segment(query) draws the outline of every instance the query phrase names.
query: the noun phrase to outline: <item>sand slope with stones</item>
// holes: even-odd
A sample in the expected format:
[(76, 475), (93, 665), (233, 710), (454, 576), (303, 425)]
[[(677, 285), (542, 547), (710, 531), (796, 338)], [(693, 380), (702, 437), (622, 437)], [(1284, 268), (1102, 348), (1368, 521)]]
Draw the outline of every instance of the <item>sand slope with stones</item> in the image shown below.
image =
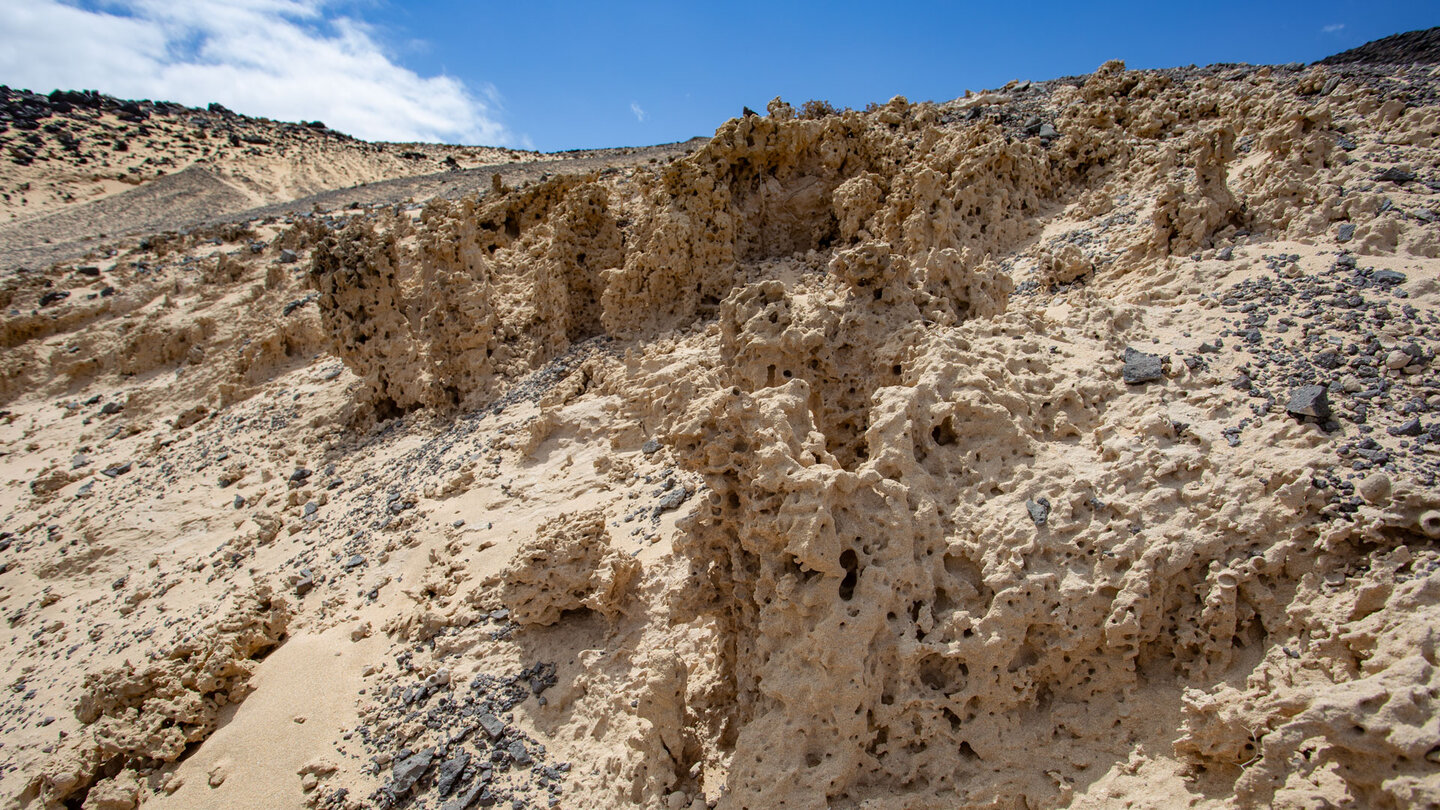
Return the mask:
[(286, 200), (323, 190), (462, 167), (539, 157), (538, 153), (488, 147), (429, 144), (367, 143), (327, 128), (322, 121), (290, 123), (238, 115), (215, 103), (205, 110), (166, 102), (126, 101), (95, 93), (58, 91), (45, 95), (0, 87), (0, 215), (7, 226), (137, 188), (189, 169), (204, 169), (252, 205)]
[(872, 110), (805, 118), (777, 99), (765, 115), (727, 121), (699, 151), (666, 164), (558, 176), (422, 206), (348, 209), (145, 242), (106, 260), (6, 278), (0, 609), (5, 617), (0, 792), (17, 807), (984, 807), (1422, 807), (1440, 804), (1440, 723), (1434, 628), (1440, 625), (1440, 173), (1440, 110), (1433, 67), (1216, 67), (1156, 72), (1109, 63), (1087, 77), (1011, 85), (937, 105), (896, 99)]
[(56, 91), (47, 96), (0, 88), (0, 272), (112, 257), (145, 235), (177, 236), (220, 225), (269, 220), (337, 208), (422, 203), (436, 196), (459, 196), (488, 190), (496, 173), (509, 183), (529, 182), (556, 173), (576, 173), (671, 160), (692, 151), (704, 138), (676, 144), (546, 153), (486, 147), (427, 144), (367, 143), (331, 130), (319, 121), (288, 123), (237, 115), (216, 104), (203, 111), (166, 102), (124, 101), (95, 93)]

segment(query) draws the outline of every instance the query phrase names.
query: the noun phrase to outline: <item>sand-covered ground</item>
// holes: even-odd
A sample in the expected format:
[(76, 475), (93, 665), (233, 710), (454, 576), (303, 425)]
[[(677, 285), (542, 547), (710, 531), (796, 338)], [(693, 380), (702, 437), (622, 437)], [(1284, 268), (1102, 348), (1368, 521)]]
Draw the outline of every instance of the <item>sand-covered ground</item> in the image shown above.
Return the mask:
[[(866, 111), (805, 114), (777, 99), (765, 114), (726, 121), (708, 142), (558, 169), (487, 172), (483, 191), (402, 193), (311, 211), (214, 218), (185, 232), (94, 236), (88, 254), (3, 275), (0, 371), (0, 803), (27, 808), (645, 807), (649, 808), (1438, 807), (1440, 791), (1440, 66), (1369, 59), (1325, 65), (1131, 71), (1109, 62), (1088, 76), (1013, 84), (937, 104), (895, 99)], [(295, 139), (285, 156), (263, 144), (263, 170), (191, 134), (148, 152), (246, 177), (247, 207), (409, 174), (407, 159), (312, 128), (276, 125)], [(3, 209), (19, 218), (64, 212), (63, 197), (45, 191)], [(47, 181), (75, 196), (114, 192), (53, 167)], [(475, 154), (474, 165), (557, 160)], [(102, 109), (86, 132), (117, 126)]]

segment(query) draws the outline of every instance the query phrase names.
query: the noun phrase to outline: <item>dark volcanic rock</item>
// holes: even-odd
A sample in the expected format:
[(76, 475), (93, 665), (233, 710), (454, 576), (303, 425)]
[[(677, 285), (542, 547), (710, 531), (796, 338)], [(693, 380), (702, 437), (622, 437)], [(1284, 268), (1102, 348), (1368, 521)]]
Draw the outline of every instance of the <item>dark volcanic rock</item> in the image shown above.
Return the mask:
[(1300, 417), (1310, 417), (1320, 421), (1329, 419), (1331, 412), (1326, 387), (1322, 385), (1311, 385), (1302, 387), (1293, 391), (1286, 406), (1287, 413)]
[(1431, 64), (1440, 63), (1440, 26), (1393, 35), (1369, 42), (1361, 46), (1332, 55), (1320, 60), (1319, 64), (1331, 65), (1354, 64)]
[(1048, 521), (1048, 517), (1051, 510), (1051, 505), (1047, 498), (1042, 497), (1032, 500), (1027, 500), (1026, 507), (1028, 513), (1031, 519), (1037, 527), (1043, 527)]
[(446, 796), (452, 792), (470, 761), (471, 757), (469, 753), (462, 750), (459, 754), (447, 760), (440, 766), (437, 781), (437, 786), (441, 795)]
[(425, 773), (430, 767), (435, 757), (435, 749), (425, 749), (395, 763), (392, 772), (393, 777), (391, 782), (387, 785), (386, 790), (392, 796), (397, 798), (406, 794)]
[(1127, 347), (1124, 354), (1124, 366), (1122, 372), (1123, 379), (1128, 384), (1134, 385), (1161, 379), (1163, 375), (1163, 360), (1160, 356), (1137, 351), (1132, 348)]

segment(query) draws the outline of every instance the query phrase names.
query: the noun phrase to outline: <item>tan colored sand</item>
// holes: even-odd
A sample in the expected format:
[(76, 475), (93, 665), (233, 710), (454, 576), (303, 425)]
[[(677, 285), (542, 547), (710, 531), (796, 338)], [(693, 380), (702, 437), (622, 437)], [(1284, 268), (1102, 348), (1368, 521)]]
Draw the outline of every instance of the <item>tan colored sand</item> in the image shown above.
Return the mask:
[[(0, 136), (0, 146), (24, 146), (36, 156), (28, 164), (6, 157), (0, 165), (0, 223), (16, 223), (127, 191), (192, 167), (203, 168), (253, 206), (296, 199), (318, 192), (390, 179), (524, 159), (542, 158), (537, 153), (491, 147), (420, 144), (367, 143), (327, 130), (221, 112), (192, 109), (156, 112), (140, 122), (122, 120), (115, 111), (81, 109), (43, 120), (38, 130), (11, 130)], [(74, 140), (73, 148), (66, 148), (61, 135)]]

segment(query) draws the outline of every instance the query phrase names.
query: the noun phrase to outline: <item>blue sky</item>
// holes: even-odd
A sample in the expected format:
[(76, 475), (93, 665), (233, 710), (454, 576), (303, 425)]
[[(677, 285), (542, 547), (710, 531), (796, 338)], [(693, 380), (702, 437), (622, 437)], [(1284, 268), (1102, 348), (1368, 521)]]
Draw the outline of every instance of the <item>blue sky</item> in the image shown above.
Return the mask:
[[(404, 61), (422, 71), (482, 76), (499, 88), (507, 120), (545, 149), (658, 142), (706, 133), (746, 105), (759, 110), (776, 94), (795, 104), (813, 97), (856, 108), (900, 94), (915, 100), (942, 100), (1018, 78), (1042, 79), (1089, 72), (1108, 59), (1122, 58), (1133, 68), (1224, 62), (1277, 63), (1314, 60), (1382, 36), (1440, 24), (1440, 2), (1136, 2), (1124, 3), (1046, 2), (812, 3), (768, 2), (591, 4), (543, 0), (516, 4), (416, 3), (377, 6), (367, 18), (426, 40), (427, 45), (404, 53)], [(645, 121), (637, 121), (630, 102), (644, 110)]]
[(776, 94), (795, 104), (814, 97), (855, 108), (899, 94), (915, 100), (942, 100), (1018, 78), (1041, 79), (1088, 72), (1109, 58), (1123, 58), (1131, 68), (1223, 62), (1307, 62), (1391, 33), (1440, 25), (1440, 2), (1062, 3), (802, 3), (734, 1), (724, 3), (404, 2), (392, 0), (0, 0), (0, 83), (34, 89), (93, 88), (121, 96), (163, 98), (197, 105), (216, 100), (240, 112), (286, 119), (319, 119), (364, 138), (502, 143), (550, 150), (657, 143), (707, 134), (746, 105), (760, 110)]

